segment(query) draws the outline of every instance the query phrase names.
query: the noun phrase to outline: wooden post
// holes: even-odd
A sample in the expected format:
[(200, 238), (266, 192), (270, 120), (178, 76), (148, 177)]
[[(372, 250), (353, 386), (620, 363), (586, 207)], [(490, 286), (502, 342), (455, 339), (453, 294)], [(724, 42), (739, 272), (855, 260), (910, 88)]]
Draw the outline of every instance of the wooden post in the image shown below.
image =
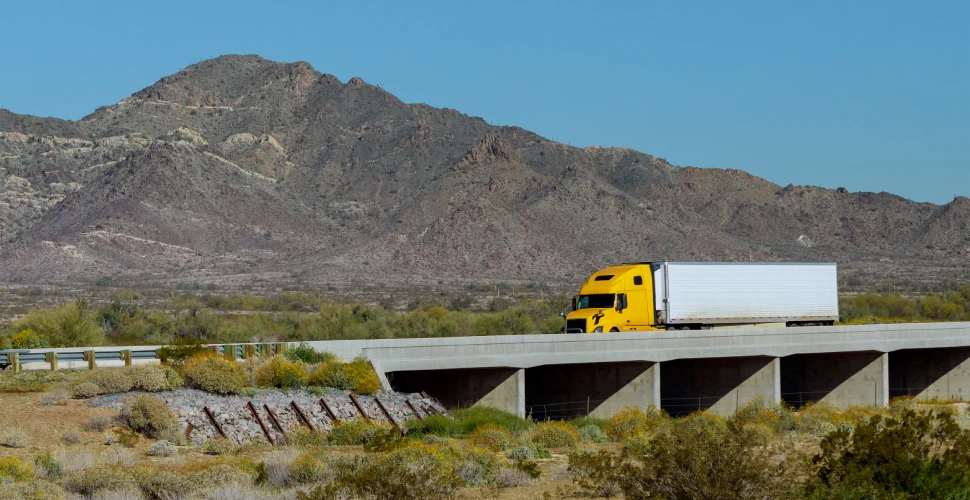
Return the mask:
[(6, 358), (7, 356), (7, 362), (12, 369), (15, 374), (20, 371), (19, 353), (7, 353)]
[(51, 367), (51, 371), (58, 371), (58, 356), (56, 352), (49, 352), (45, 354), (45, 360), (49, 363)]
[(237, 346), (233, 344), (234, 345), (223, 345), (223, 355), (227, 360), (232, 361), (236, 361), (237, 357)]
[(97, 368), (96, 359), (96, 354), (94, 350), (87, 350), (89, 351), (84, 351), (83, 355), (83, 359), (88, 362), (88, 369), (93, 370)]
[(123, 361), (124, 361), (124, 365), (127, 367), (132, 365), (132, 351), (130, 350), (124, 350), (120, 351), (120, 356)]

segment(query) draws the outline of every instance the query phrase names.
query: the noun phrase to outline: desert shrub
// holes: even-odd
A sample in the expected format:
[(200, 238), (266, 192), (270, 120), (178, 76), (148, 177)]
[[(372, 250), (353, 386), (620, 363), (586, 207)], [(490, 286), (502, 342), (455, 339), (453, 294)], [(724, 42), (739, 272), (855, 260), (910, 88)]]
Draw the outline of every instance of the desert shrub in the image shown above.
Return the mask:
[[(451, 412), (454, 419), (454, 432), (458, 435), (468, 435), (476, 429), (486, 424), (493, 424), (504, 428), (515, 435), (519, 434), (528, 430), (532, 427), (532, 423), (512, 413), (485, 406), (474, 406), (463, 409), (457, 409)], [(431, 416), (424, 421), (432, 420)]]
[(536, 458), (536, 454), (534, 448), (530, 446), (525, 445), (512, 449), (508, 454), (509, 458), (515, 461), (530, 461)]
[(292, 475), (292, 466), (300, 454), (294, 450), (290, 449), (276, 452), (266, 455), (262, 463), (262, 469), (265, 476), (264, 483), (274, 488), (280, 488), (288, 486), (293, 482)]
[(0, 459), (0, 480), (5, 479), (13, 480), (17, 481), (26, 479), (32, 477), (34, 474), (32, 467), (28, 464), (24, 464), (19, 457), (7, 457)]
[(348, 377), (343, 364), (335, 361), (321, 363), (311, 374), (308, 381), (309, 385), (313, 386), (335, 388), (333, 389), (349, 390), (353, 388), (353, 384)]
[(577, 445), (579, 441), (579, 433), (577, 429), (568, 423), (559, 421), (550, 421), (538, 424), (532, 431), (530, 435), (530, 440), (535, 443), (541, 444), (550, 448), (558, 448), (573, 447)]
[(155, 500), (189, 497), (193, 493), (202, 488), (203, 485), (199, 484), (196, 480), (195, 474), (188, 474), (164, 470), (159, 470), (149, 467), (141, 466), (131, 469), (131, 476), (144, 498)]
[(174, 390), (184, 387), (184, 382), (183, 378), (176, 370), (171, 367), (166, 365), (162, 365), (162, 369), (164, 370), (167, 386), (169, 390)]
[(766, 401), (763, 396), (758, 396), (744, 406), (738, 409), (730, 420), (736, 425), (745, 425), (758, 424), (763, 425), (775, 432), (789, 431), (794, 430), (797, 426), (796, 418), (791, 408), (784, 403), (774, 403)]
[(99, 394), (110, 394), (127, 392), (131, 390), (133, 386), (132, 380), (124, 370), (116, 369), (98, 369), (91, 372), (83, 381), (97, 385), (100, 391)]
[(845, 429), (850, 432), (854, 429), (855, 424), (847, 414), (831, 405), (826, 403), (819, 402), (807, 404), (800, 409), (795, 420), (795, 430), (801, 432), (807, 433), (817, 438), (821, 438), (838, 429)]
[(35, 349), (48, 348), (51, 346), (35, 332), (29, 329), (23, 329), (9, 338), (10, 348), (15, 349)]
[(788, 469), (789, 461), (775, 457), (776, 451), (766, 447), (763, 435), (743, 426), (730, 425), (726, 419), (707, 413), (696, 413), (672, 422), (665, 432), (657, 433), (649, 446), (639, 453), (630, 453), (625, 456), (619, 474), (619, 483), (627, 499), (666, 498), (790, 498), (795, 495), (791, 488), (798, 483)]
[(50, 390), (43, 394), (41, 402), (44, 406), (63, 406), (67, 404), (68, 400), (73, 397), (73, 392), (69, 387), (59, 386)]
[(474, 431), (469, 437), (469, 443), (475, 446), (480, 447), (495, 452), (500, 452), (505, 450), (512, 444), (513, 438), (512, 434), (505, 428), (494, 424), (485, 424)]
[(288, 389), (302, 387), (306, 385), (308, 377), (302, 365), (298, 363), (290, 361), (282, 355), (276, 355), (259, 369), (256, 375), (256, 384), (263, 387), (275, 387), (283, 389)]
[(454, 420), (443, 415), (431, 415), (421, 420), (411, 420), (405, 423), (405, 427), (409, 436), (433, 435), (434, 436), (446, 437), (459, 434), (456, 423)]
[(5, 483), (0, 481), (0, 498), (4, 498), (16, 500), (63, 500), (66, 496), (64, 489), (58, 485), (50, 482), (38, 479), (30, 479), (21, 481)]
[(609, 451), (601, 450), (596, 452), (586, 451), (568, 454), (568, 471), (573, 474), (573, 481), (580, 489), (583, 494), (593, 497), (603, 497), (610, 498), (620, 493), (620, 470), (621, 461), (619, 457)]
[(52, 455), (57, 464), (61, 475), (69, 474), (75, 471), (94, 467), (97, 463), (96, 459), (91, 453), (81, 450), (58, 450)]
[(15, 328), (22, 330), (30, 330), (36, 333), (41, 339), (52, 347), (86, 347), (102, 345), (104, 341), (104, 331), (94, 320), (84, 300), (79, 299), (73, 303), (50, 309), (33, 310), (15, 324)]
[(174, 412), (162, 401), (154, 396), (140, 395), (127, 401), (122, 411), (122, 415), (127, 424), (133, 431), (143, 433), (151, 437), (156, 437), (162, 432), (170, 429), (179, 427), (179, 421)]
[(203, 453), (211, 455), (225, 455), (237, 453), (240, 447), (228, 439), (220, 437), (210, 439), (202, 445), (202, 449)]
[(202, 355), (191, 358), (184, 363), (184, 379), (187, 386), (210, 392), (221, 394), (233, 394), (239, 392), (247, 383), (241, 370), (235, 363), (220, 357)]
[(90, 496), (103, 491), (112, 491), (135, 488), (136, 484), (133, 478), (120, 468), (109, 466), (102, 466), (98, 467), (78, 470), (67, 474), (62, 485), (69, 492)]
[(91, 382), (82, 382), (73, 388), (73, 397), (77, 399), (86, 399), (94, 397), (101, 393), (101, 389), (98, 385)]
[(96, 415), (89, 418), (83, 425), (84, 430), (92, 432), (102, 432), (118, 424), (118, 419), (112, 415)]
[(360, 394), (372, 394), (381, 390), (381, 383), (371, 363), (364, 358), (357, 358), (345, 365), (344, 370), (354, 392)]
[(131, 381), (133, 389), (148, 392), (157, 392), (171, 389), (167, 378), (166, 371), (161, 366), (149, 365), (134, 365), (125, 368), (125, 372)]
[(61, 475), (62, 471), (62, 467), (60, 463), (50, 451), (38, 454), (35, 458), (34, 465), (36, 473), (38, 477), (55, 479)]
[(586, 443), (600, 443), (608, 441), (608, 437), (601, 427), (593, 424), (588, 424), (579, 428), (579, 434), (581, 442)]
[(136, 446), (140, 439), (140, 433), (129, 428), (118, 428), (113, 430), (111, 434), (107, 435), (105, 445), (119, 444), (127, 448), (132, 448)]
[(323, 476), (325, 472), (323, 464), (316, 458), (309, 454), (303, 454), (296, 458), (293, 462), (291, 469), (292, 481), (297, 484), (310, 484), (319, 481)]
[(186, 362), (192, 358), (209, 353), (213, 355), (199, 339), (193, 338), (183, 338), (174, 344), (162, 347), (159, 352), (162, 363), (170, 366), (176, 369), (183, 369)]
[(327, 352), (319, 352), (314, 349), (307, 343), (303, 342), (297, 346), (285, 352), (285, 356), (290, 360), (295, 362), (298, 361), (307, 364), (331, 363), (336, 361), (336, 357), (333, 353)]
[(407, 446), (396, 449), (390, 452), (337, 460), (333, 464), (334, 480), (327, 484), (318, 486), (306, 494), (299, 494), (302, 499), (325, 499), (337, 497), (391, 498), (410, 499), (452, 499), (464, 482), (457, 471), (459, 466), (454, 456), (445, 449), (412, 441)]
[(841, 428), (831, 432), (820, 442), (821, 451), (813, 458), (814, 476), (807, 488), (814, 498), (966, 498), (970, 489), (970, 475), (966, 467), (970, 454), (970, 431), (961, 430), (950, 412), (919, 412), (909, 409), (900, 410), (898, 417), (885, 417), (878, 415), (859, 423), (854, 432)]
[(76, 430), (71, 430), (61, 435), (61, 441), (66, 444), (71, 445), (80, 443), (83, 439), (80, 433)]
[(498, 471), (495, 478), (495, 482), (498, 486), (506, 488), (518, 487), (529, 483), (533, 481), (533, 478), (526, 472), (514, 467), (504, 467)]
[(604, 430), (610, 441), (621, 442), (633, 435), (643, 432), (655, 432), (669, 423), (670, 419), (665, 411), (651, 405), (644, 409), (633, 407), (625, 408), (612, 417), (607, 423)]
[(456, 472), (465, 484), (469, 486), (479, 486), (490, 484), (500, 469), (507, 464), (503, 457), (493, 452), (480, 448), (473, 447), (462, 449), (454, 447), (445, 447), (443, 451), (451, 455), (456, 467)]
[(360, 420), (354, 420), (336, 423), (332, 428), (329, 435), (330, 443), (336, 445), (362, 445), (366, 444), (374, 438), (380, 427)]
[(22, 430), (15, 428), (6, 428), (0, 434), (0, 446), (11, 448), (22, 448), (26, 447), (29, 441), (28, 435)]
[(148, 456), (157, 457), (170, 457), (177, 453), (176, 445), (166, 440), (160, 440), (150, 445), (146, 453)]
[(655, 434), (647, 432), (640, 432), (630, 436), (623, 441), (621, 449), (624, 456), (642, 456), (650, 453)]
[(329, 444), (329, 438), (326, 432), (321, 432), (313, 431), (303, 428), (298, 428), (287, 431), (286, 440), (286, 445), (303, 447), (316, 446), (325, 446)]
[(135, 461), (135, 457), (131, 451), (123, 447), (117, 446), (111, 446), (103, 456), (104, 462), (105, 464), (129, 467), (134, 465)]

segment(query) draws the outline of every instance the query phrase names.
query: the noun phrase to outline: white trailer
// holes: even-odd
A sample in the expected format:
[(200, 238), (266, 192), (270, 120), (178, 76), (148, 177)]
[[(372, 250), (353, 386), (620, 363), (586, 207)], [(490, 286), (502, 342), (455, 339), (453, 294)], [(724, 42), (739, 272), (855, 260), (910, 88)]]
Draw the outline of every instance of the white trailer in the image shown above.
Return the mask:
[(651, 264), (656, 310), (656, 325), (667, 325), (671, 327), (696, 328), (702, 325), (729, 325), (771, 323), (784, 323), (788, 325), (830, 325), (838, 320), (837, 270), (835, 263), (733, 263), (664, 262)]

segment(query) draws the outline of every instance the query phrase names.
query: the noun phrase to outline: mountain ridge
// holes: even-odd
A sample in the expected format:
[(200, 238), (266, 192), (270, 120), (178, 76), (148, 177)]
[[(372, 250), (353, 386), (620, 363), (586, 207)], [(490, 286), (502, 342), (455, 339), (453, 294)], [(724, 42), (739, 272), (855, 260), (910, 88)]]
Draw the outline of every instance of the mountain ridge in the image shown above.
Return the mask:
[(409, 275), (472, 281), (506, 279), (574, 282), (595, 269), (614, 262), (668, 258), (674, 260), (836, 260), (846, 276), (860, 273), (878, 280), (962, 279), (967, 274), (961, 260), (970, 254), (970, 200), (960, 197), (944, 205), (908, 201), (895, 195), (775, 184), (740, 170), (674, 166), (657, 157), (624, 148), (574, 147), (555, 142), (516, 126), (496, 126), (454, 110), (407, 103), (357, 77), (344, 82), (303, 62), (278, 63), (254, 55), (221, 57), (194, 64), (76, 122), (26, 116), (0, 110), (0, 269), (7, 280), (89, 281), (110, 277), (146, 282), (279, 280), (312, 283), (351, 279), (370, 281), (389, 275), (406, 282)]

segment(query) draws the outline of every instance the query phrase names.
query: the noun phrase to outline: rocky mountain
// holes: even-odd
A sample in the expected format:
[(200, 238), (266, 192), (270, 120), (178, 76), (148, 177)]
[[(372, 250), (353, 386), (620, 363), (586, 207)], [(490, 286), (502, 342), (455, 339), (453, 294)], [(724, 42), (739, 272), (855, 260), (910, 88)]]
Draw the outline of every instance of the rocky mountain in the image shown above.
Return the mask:
[(930, 280), (965, 276), (964, 262), (970, 253), (970, 200), (961, 197), (944, 206), (912, 202), (887, 193), (855, 193), (811, 187), (782, 187), (740, 171), (676, 167), (659, 158), (627, 149), (566, 146), (517, 127), (497, 127), (454, 110), (407, 103), (357, 77), (345, 83), (304, 63), (283, 64), (252, 56), (226, 56), (195, 64), (77, 122), (0, 112), (0, 267), (4, 280), (27, 282), (118, 280), (165, 283), (188, 281), (233, 284), (262, 281), (318, 283), (339, 281), (405, 283), (446, 279), (572, 282), (609, 263), (667, 258), (673, 260), (835, 260), (841, 264), (844, 278), (877, 281)]

